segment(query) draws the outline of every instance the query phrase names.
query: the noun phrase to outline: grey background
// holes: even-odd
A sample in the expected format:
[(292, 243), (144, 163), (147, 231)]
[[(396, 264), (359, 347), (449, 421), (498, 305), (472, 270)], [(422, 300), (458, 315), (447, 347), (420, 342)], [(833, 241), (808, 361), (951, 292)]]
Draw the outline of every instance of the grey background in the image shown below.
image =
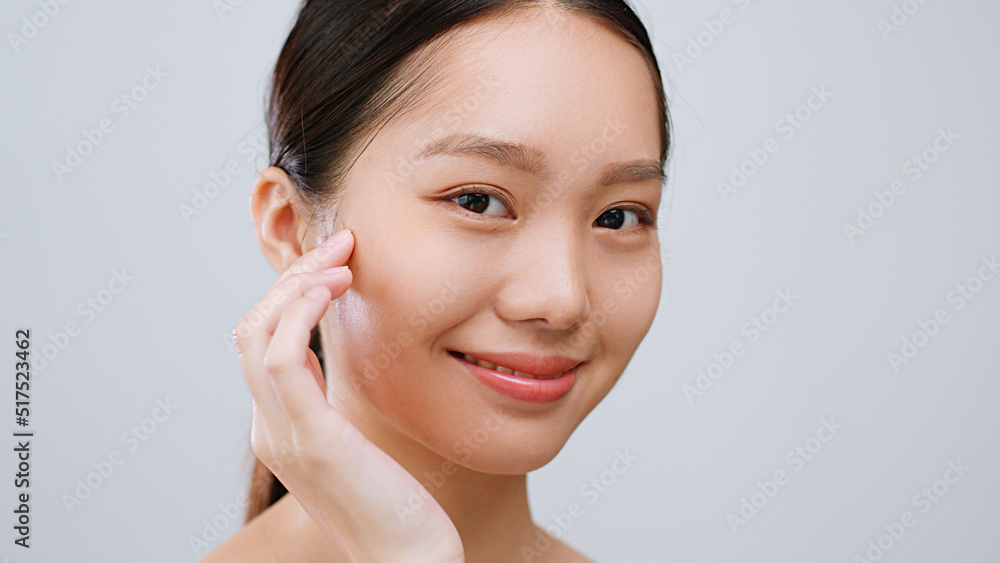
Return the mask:
[[(857, 562), (907, 511), (916, 521), (881, 557), (884, 562), (1000, 561), (997, 425), (1000, 278), (971, 282), (980, 292), (960, 310), (948, 295), (1000, 251), (1000, 198), (993, 165), (998, 144), (997, 3), (965, 1), (785, 2), (644, 2), (635, 3), (653, 38), (668, 87), (677, 143), (660, 221), (665, 261), (663, 298), (654, 324), (617, 387), (581, 426), (553, 462), (528, 477), (535, 522), (548, 526), (575, 501), (584, 507), (561, 537), (598, 561)], [(36, 1), (3, 2), (0, 17), (7, 44), (0, 48), (3, 198), (0, 208), (0, 346), (7, 400), (0, 484), (4, 561), (196, 561), (192, 537), (216, 547), (241, 525), (224, 510), (246, 489), (250, 398), (228, 338), (230, 330), (276, 278), (255, 244), (248, 208), (249, 188), (262, 164), (248, 143), (261, 123), (263, 89), (298, 4), (247, 0), (220, 16), (210, 2), (70, 2), (16, 49), (9, 38), (43, 7)], [(46, 344), (59, 353), (32, 372), (31, 552), (14, 545), (13, 340), (17, 327), (31, 327), (36, 357)], [(732, 197), (722, 198), (716, 186), (771, 136), (780, 146)], [(76, 169), (59, 179), (51, 166), (106, 117), (115, 127)], [(898, 178), (906, 189), (864, 234), (850, 240), (843, 228)], [(950, 317), (909, 362), (894, 370), (888, 358), (940, 308)], [(745, 350), (703, 395), (689, 402), (683, 390), (736, 340)], [(232, 160), (241, 169), (201, 212), (185, 221), (178, 209)], [(81, 505), (69, 512), (63, 500), (116, 449), (124, 458)], [(780, 469), (789, 479), (735, 532), (728, 518)], [(766, 310), (783, 288), (799, 297), (755, 342), (741, 327)], [(148, 65), (167, 74), (123, 120), (111, 105), (143, 80)], [(949, 127), (958, 137), (915, 182), (904, 167)], [(592, 478), (608, 477), (617, 450), (638, 460), (591, 503), (580, 488)], [(153, 414), (158, 400), (178, 405), (132, 452), (121, 436)], [(913, 499), (946, 475), (949, 461), (970, 468), (932, 504)], [(777, 128), (785, 113), (812, 115), (789, 140)], [(895, 9), (914, 11), (897, 30), (883, 36), (878, 20), (890, 20)], [(819, 110), (800, 110), (814, 85), (832, 93)], [(133, 278), (121, 293), (101, 292), (121, 269)], [(843, 427), (827, 443), (815, 440), (824, 417)], [(705, 29), (726, 8), (731, 11), (717, 38)], [(60, 350), (58, 333), (71, 321), (81, 328)], [(674, 59), (700, 40), (707, 46), (689, 61)], [(86, 302), (101, 296), (114, 298), (91, 317)], [(814, 448), (807, 462), (787, 458), (797, 446)]]

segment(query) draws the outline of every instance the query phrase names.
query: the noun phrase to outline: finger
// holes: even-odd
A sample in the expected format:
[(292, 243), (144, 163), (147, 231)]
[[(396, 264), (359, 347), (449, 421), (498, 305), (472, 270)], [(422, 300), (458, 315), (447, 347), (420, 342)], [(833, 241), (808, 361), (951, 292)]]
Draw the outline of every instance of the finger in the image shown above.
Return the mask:
[(234, 330), (234, 338), (241, 357), (247, 359), (249, 363), (259, 363), (277, 325), (279, 318), (289, 303), (304, 296), (308, 290), (319, 285), (325, 285), (330, 291), (334, 299), (344, 293), (350, 285), (349, 281), (345, 283), (344, 273), (340, 271), (322, 271), (299, 274), (276, 284), (239, 322)]
[[(268, 377), (278, 401), (286, 412), (293, 426), (331, 408), (326, 399), (325, 388), (318, 385), (308, 353), (312, 330), (328, 309), (332, 296), (327, 287), (320, 285), (311, 289), (301, 298), (290, 304), (281, 316), (267, 349), (264, 361)], [(344, 270), (345, 286), (349, 284), (350, 270)]]
[(275, 417), (267, 418), (256, 401), (254, 401), (251, 434), (251, 446), (254, 453), (260, 461), (264, 463), (273, 474), (278, 475), (282, 469), (276, 445), (275, 438), (288, 435), (289, 428), (286, 421), (278, 421)]
[[(353, 251), (353, 236), (350, 231), (345, 229), (345, 238), (340, 243), (333, 246), (320, 246), (302, 255), (283, 271), (265, 294), (244, 317), (236, 327), (238, 338), (249, 339), (254, 329), (263, 326), (268, 336), (273, 332), (279, 315), (285, 306), (293, 300), (299, 298), (318, 281), (325, 278), (318, 274), (318, 270), (344, 266)], [(336, 288), (330, 287), (336, 298), (339, 294)], [(334, 240), (336, 236), (326, 242)]]
[(295, 260), (279, 275), (278, 283), (285, 278), (299, 274), (337, 266), (346, 265), (347, 260), (353, 252), (354, 242), (353, 233), (348, 229), (343, 229), (327, 240), (324, 244), (304, 253)]
[(241, 368), (246, 383), (252, 397), (253, 405), (254, 424), (256, 425), (258, 416), (263, 411), (270, 413), (279, 411), (281, 407), (277, 400), (273, 387), (260, 374), (263, 370), (260, 366), (260, 356), (264, 352), (252, 349), (254, 345), (249, 342), (246, 337), (240, 337), (236, 328), (233, 332)]

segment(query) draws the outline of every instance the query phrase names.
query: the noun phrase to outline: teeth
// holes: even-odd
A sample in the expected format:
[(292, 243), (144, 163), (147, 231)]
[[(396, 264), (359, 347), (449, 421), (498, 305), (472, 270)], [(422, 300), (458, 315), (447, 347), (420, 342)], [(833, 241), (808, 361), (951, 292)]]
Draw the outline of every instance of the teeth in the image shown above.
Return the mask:
[(469, 355), (463, 353), (462, 356), (465, 360), (483, 367), (501, 372), (510, 375), (533, 379), (553, 379), (562, 376), (565, 372), (561, 372), (550, 377), (536, 377), (535, 375), (529, 374), (508, 368), (504, 366), (500, 366), (483, 360), (480, 360)]

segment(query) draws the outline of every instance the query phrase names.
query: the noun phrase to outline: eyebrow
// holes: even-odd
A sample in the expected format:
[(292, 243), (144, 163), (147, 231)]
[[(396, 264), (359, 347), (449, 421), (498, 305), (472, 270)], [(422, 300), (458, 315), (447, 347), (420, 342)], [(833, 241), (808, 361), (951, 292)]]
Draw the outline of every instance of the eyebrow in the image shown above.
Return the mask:
[[(492, 160), (503, 166), (521, 169), (543, 178), (551, 178), (552, 172), (544, 152), (540, 150), (518, 142), (476, 134), (455, 133), (430, 143), (415, 155), (415, 159), (427, 159), (435, 156), (455, 154), (469, 154), (478, 155)], [(665, 179), (665, 174), (659, 162), (651, 159), (640, 159), (632, 161), (616, 163), (606, 166), (597, 184), (603, 186), (625, 182), (637, 182), (656, 178), (662, 184)]]

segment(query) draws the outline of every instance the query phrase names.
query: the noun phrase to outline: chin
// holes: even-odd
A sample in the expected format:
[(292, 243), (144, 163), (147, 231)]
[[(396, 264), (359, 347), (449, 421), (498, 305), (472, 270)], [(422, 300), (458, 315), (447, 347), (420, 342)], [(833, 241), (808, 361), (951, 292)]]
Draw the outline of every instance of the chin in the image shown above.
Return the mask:
[(509, 447), (496, 447), (489, 450), (481, 450), (472, 457), (464, 461), (458, 459), (454, 461), (468, 468), (485, 473), (509, 475), (518, 474), (524, 474), (538, 469), (546, 465), (555, 458), (565, 443), (553, 444), (536, 443), (527, 445), (522, 442), (513, 444)]
[(438, 449), (439, 453), (457, 464), (480, 472), (496, 474), (524, 474), (538, 469), (546, 465), (555, 458), (565, 445), (577, 424), (562, 417), (526, 418), (498, 411), (494, 415), (487, 418), (484, 424), (481, 420), (468, 426), (477, 430), (460, 432), (457, 438), (447, 438), (437, 443), (446, 445), (444, 449)]

